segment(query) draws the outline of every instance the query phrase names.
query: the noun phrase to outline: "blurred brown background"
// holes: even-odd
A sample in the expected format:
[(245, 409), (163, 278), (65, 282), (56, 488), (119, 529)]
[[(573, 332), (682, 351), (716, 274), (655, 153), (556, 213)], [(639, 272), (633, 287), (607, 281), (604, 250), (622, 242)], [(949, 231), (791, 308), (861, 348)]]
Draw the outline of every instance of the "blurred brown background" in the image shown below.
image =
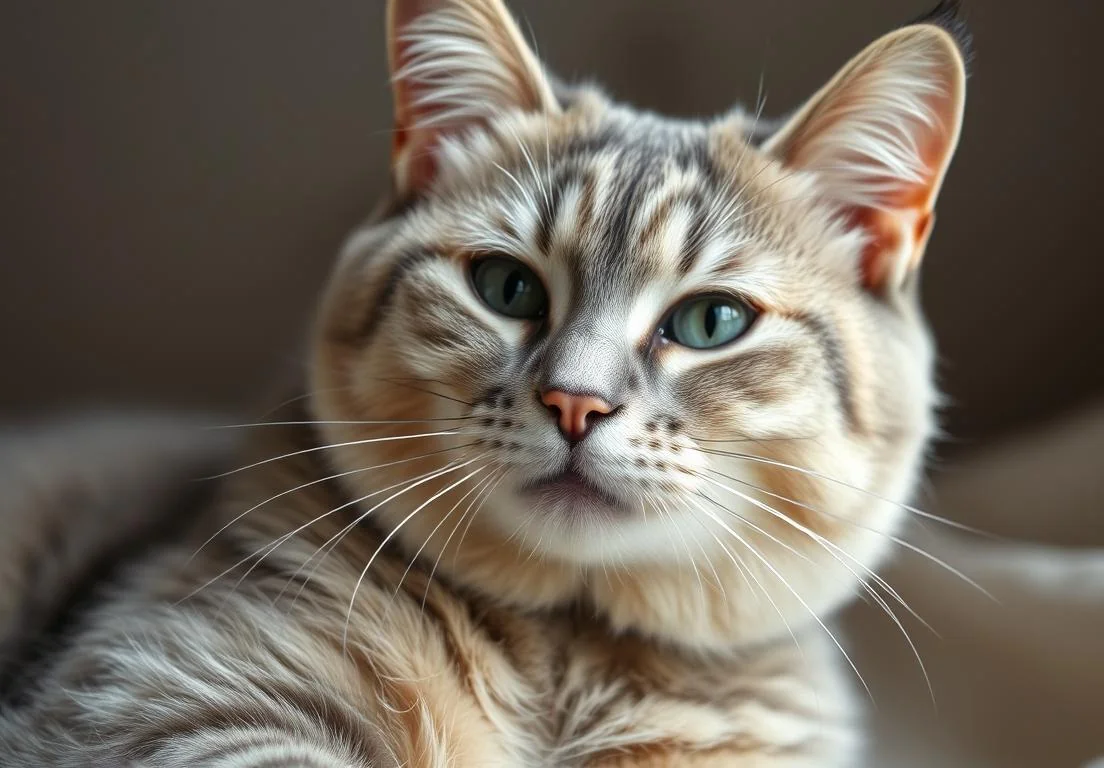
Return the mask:
[[(306, 322), (337, 247), (386, 186), (390, 107), (382, 41), (383, 0), (0, 0), (0, 421), (88, 405), (125, 404), (245, 408), (297, 363)], [(1071, 768), (1104, 751), (1098, 725), (1104, 673), (1098, 648), (1104, 614), (1104, 485), (1104, 314), (1099, 297), (1104, 276), (1101, 139), (1104, 3), (1081, 0), (966, 0), (977, 49), (963, 141), (943, 194), (923, 287), (942, 352), (941, 380), (950, 397), (948, 452), (971, 447), (938, 479), (942, 513), (1042, 547), (920, 539), (922, 545), (994, 589), (1001, 603), (989, 603), (927, 562), (901, 560), (886, 574), (944, 637), (916, 631), (938, 695), (938, 716), (910, 651), (891, 624), (857, 608), (849, 612), (856, 654), (875, 691), (873, 765), (903, 768)], [(547, 61), (563, 77), (598, 77), (623, 99), (677, 115), (711, 114), (755, 99), (763, 77), (769, 115), (793, 109), (868, 41), (927, 9), (928, 0), (513, 0)], [(1065, 412), (1069, 420), (1041, 431), (1020, 431)], [(991, 440), (1005, 432), (1021, 434), (1012, 442)]]
[[(0, 417), (54, 410), (59, 405), (130, 403), (233, 407), (249, 403), (273, 376), (293, 365), (313, 301), (343, 235), (367, 212), (386, 182), (389, 111), (379, 0), (98, 0), (4, 0), (0, 13)], [(1067, 408), (1104, 389), (1104, 313), (1098, 310), (1104, 259), (1100, 251), (1102, 58), (1099, 41), (1104, 4), (1080, 1), (968, 0), (967, 9), (978, 51), (961, 151), (946, 186), (924, 280), (927, 305), (942, 347), (942, 383), (953, 399), (948, 425), (958, 443), (970, 444)], [(624, 100), (683, 115), (716, 113), (736, 102), (754, 103), (762, 74), (771, 114), (794, 108), (867, 41), (924, 11), (931, 0), (681, 0), (518, 0), (512, 6), (535, 32), (540, 52), (561, 76), (597, 76)]]

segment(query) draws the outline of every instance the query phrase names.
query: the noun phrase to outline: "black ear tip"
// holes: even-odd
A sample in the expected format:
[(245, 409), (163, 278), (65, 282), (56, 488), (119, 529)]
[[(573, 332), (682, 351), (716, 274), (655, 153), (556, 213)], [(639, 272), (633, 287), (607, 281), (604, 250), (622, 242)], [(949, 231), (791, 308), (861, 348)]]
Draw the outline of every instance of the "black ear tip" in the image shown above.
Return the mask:
[(927, 24), (937, 26), (946, 31), (955, 40), (969, 73), (974, 58), (973, 37), (963, 17), (961, 0), (941, 0), (935, 7), (910, 23), (912, 25)]

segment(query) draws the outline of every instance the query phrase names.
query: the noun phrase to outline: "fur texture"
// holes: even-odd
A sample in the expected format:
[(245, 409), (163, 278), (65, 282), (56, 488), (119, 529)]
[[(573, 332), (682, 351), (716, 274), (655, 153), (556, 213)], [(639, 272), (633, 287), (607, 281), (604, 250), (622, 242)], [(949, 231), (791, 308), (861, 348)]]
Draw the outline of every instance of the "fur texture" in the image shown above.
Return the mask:
[[(550, 80), (498, 0), (395, 0), (389, 4), (389, 52), (395, 83), (394, 200), (386, 215), (353, 234), (341, 255), (318, 315), (302, 412), (290, 408), (243, 448), (241, 466), (222, 479), (215, 502), (196, 512), (183, 534), (133, 562), (108, 586), (0, 723), (0, 744), (23, 765), (145, 764), (235, 766), (851, 766), (858, 743), (853, 704), (837, 662), (846, 655), (826, 624), (831, 612), (861, 589), (890, 613), (897, 594), (874, 573), (905, 513), (932, 423), (931, 347), (912, 290), (935, 199), (957, 140), (964, 95), (963, 56), (950, 33), (928, 22), (903, 28), (874, 43), (761, 145), (756, 117), (737, 111), (708, 122), (671, 120), (618, 105), (593, 88), (568, 88)], [(751, 323), (738, 338), (705, 350), (681, 344), (668, 325), (687, 301), (702, 297), (742, 308)], [(502, 314), (479, 285), (479, 265), (492, 257), (548, 300), (524, 319)], [(583, 418), (585, 437), (561, 435), (548, 393), (604, 406)]]

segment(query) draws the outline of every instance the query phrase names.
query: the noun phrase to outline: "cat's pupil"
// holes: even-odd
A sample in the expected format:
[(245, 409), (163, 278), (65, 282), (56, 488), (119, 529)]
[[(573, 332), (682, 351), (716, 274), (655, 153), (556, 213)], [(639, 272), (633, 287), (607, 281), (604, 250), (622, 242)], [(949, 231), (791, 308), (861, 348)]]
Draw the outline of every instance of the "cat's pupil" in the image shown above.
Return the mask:
[(519, 272), (515, 270), (508, 275), (505, 281), (503, 289), (503, 300), (508, 307), (518, 295), (524, 291), (525, 284), (523, 279)]
[(713, 338), (718, 321), (718, 315), (720, 308), (715, 304), (710, 304), (706, 312), (704, 323), (706, 334), (709, 338)]

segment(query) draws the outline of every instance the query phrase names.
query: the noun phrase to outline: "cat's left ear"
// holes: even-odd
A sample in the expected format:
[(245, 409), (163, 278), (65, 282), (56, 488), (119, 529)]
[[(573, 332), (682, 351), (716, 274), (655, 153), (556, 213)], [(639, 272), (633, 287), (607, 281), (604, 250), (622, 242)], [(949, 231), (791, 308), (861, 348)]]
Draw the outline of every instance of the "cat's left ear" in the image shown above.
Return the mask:
[(869, 239), (862, 260), (862, 278), (869, 289), (882, 294), (898, 289), (919, 264), (934, 221), (934, 203), (959, 138), (965, 98), (965, 38), (951, 34), (965, 30), (943, 18), (939, 23), (919, 23), (902, 28), (877, 40), (851, 61), (762, 147), (790, 167), (811, 171), (817, 176), (827, 196), (838, 203), (852, 223), (865, 229)]
[(397, 193), (403, 197), (416, 194), (432, 181), (437, 171), (437, 149), (442, 138), (485, 123), (504, 112), (517, 111), (551, 113), (560, 109), (540, 64), (501, 0), (387, 0), (387, 42), (394, 97), (393, 172)]

